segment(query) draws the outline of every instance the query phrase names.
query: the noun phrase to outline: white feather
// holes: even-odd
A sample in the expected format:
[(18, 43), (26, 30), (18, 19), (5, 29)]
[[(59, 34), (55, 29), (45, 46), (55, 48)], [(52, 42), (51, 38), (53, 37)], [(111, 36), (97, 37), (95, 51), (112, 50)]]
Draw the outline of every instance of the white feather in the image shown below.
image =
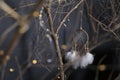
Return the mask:
[(77, 69), (78, 67), (85, 68), (88, 64), (92, 64), (92, 63), (94, 59), (94, 57), (91, 53), (87, 52), (86, 55), (79, 57), (81, 56), (79, 56), (77, 51), (70, 51), (72, 52), (67, 52), (65, 58), (66, 58), (68, 62), (70, 62), (74, 69)]
[(78, 60), (79, 58), (79, 56), (77, 52), (75, 51), (70, 51), (72, 52), (67, 52), (67, 53), (65, 57), (68, 61), (72, 63)]
[(80, 65), (81, 68), (85, 68), (87, 65), (92, 64), (92, 63), (94, 59), (94, 57), (91, 53), (87, 52), (86, 55), (80, 57), (79, 61)]

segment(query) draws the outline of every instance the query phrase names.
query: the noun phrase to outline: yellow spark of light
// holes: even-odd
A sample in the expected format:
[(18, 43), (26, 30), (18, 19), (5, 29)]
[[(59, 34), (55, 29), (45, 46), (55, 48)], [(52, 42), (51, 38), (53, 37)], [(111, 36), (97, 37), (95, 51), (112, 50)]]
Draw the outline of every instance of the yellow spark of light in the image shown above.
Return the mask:
[(39, 13), (40, 12), (37, 11), (33, 12), (33, 16), (36, 17), (40, 16), (39, 15)]
[(106, 65), (102, 64), (100, 65), (98, 66), (100, 67), (98, 67), (100, 71), (105, 71), (106, 69)]
[(9, 60), (10, 58), (10, 56), (8, 54), (6, 57), (6, 60)]
[(63, 44), (61, 47), (61, 48), (65, 50), (66, 48), (67, 50), (67, 46)]
[(2, 50), (0, 50), (0, 55), (3, 55), (4, 53), (4, 51)]
[(33, 64), (37, 64), (39, 62), (35, 59), (33, 60), (32, 61)]
[(10, 72), (14, 72), (14, 69), (12, 68), (9, 69)]

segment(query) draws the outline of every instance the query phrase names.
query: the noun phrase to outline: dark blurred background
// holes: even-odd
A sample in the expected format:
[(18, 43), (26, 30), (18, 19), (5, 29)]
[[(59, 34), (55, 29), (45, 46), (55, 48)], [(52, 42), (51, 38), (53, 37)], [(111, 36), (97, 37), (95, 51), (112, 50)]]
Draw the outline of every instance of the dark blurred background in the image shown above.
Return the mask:
[[(74, 10), (64, 23), (58, 34), (61, 51), (65, 52), (62, 48), (61, 46), (66, 45), (71, 45), (71, 37), (75, 31), (81, 27), (80, 25), (82, 24), (82, 28), (88, 33), (89, 37), (90, 47), (95, 39), (98, 43), (104, 39), (110, 38), (111, 40), (98, 46), (90, 51), (94, 56), (95, 58), (93, 64), (89, 65), (85, 68), (81, 69), (82, 68), (79, 68), (75, 70), (71, 67), (66, 71), (66, 76), (67, 80), (116, 80), (116, 77), (119, 75), (120, 71), (120, 44), (118, 40), (110, 33), (107, 37), (108, 38), (101, 37), (103, 38), (98, 38), (100, 36), (102, 36), (107, 33), (106, 31), (102, 30), (99, 23), (94, 21), (95, 25), (97, 28), (98, 33), (95, 34), (92, 28), (92, 23), (89, 18), (88, 13), (90, 8), (91, 10), (91, 4), (92, 6), (92, 16), (94, 17), (106, 25), (109, 25), (111, 20), (113, 19), (113, 16), (111, 6), (111, 2), (112, 4), (113, 2), (117, 17), (120, 17), (120, 1), (118, 0), (85, 0), (85, 1), (82, 7), (80, 6), (75, 10)], [(40, 21), (39, 16), (35, 17), (33, 17), (30, 24), (30, 28), (21, 38), (19, 42), (12, 52), (11, 55), (10, 59), (7, 63), (6, 65), (2, 65), (0, 69), (1, 80), (51, 80), (55, 77), (58, 72), (58, 61), (54, 45), (46, 36), (48, 33), (43, 29), (49, 29), (47, 17), (43, 11), (43, 17), (42, 19), (44, 22), (43, 26), (40, 25)], [(12, 17), (2, 10), (0, 8), (0, 50), (6, 50), (14, 34), (16, 34), (17, 28), (17, 26), (13, 29), (6, 35), (4, 40), (2, 36), (4, 32), (16, 22), (16, 20), (12, 18)], [(54, 22), (54, 27), (56, 30), (56, 27), (61, 21), (66, 14), (77, 4), (79, 0), (63, 0), (60, 4), (57, 0), (53, 0), (51, 8), (53, 20)], [(17, 12), (21, 15), (26, 16), (24, 15), (29, 15), (29, 14), (38, 0), (5, 0), (6, 3)], [(120, 29), (116, 30), (116, 32), (120, 38)], [(82, 22), (80, 13), (81, 9), (83, 11), (82, 18)], [(118, 21), (114, 24), (115, 23), (111, 24), (114, 25), (118, 23), (120, 23), (120, 19), (118, 19)], [(42, 9), (38, 7), (37, 12), (38, 12)], [(98, 34), (98, 37), (94, 37)]]

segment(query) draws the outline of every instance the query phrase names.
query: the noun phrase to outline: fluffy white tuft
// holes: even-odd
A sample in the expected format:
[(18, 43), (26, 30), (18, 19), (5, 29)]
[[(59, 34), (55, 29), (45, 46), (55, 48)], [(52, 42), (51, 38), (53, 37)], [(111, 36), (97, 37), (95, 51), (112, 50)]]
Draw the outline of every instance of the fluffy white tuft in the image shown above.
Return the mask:
[(88, 64), (92, 64), (92, 63), (94, 59), (94, 57), (91, 53), (87, 52), (86, 55), (80, 57), (79, 61), (81, 69), (82, 68), (83, 68), (87, 66)]
[(79, 56), (77, 52), (75, 51), (70, 51), (72, 52), (67, 52), (67, 53), (65, 57), (68, 61), (72, 63), (78, 60), (79, 58)]
[(79, 57), (81, 56), (79, 56), (77, 51), (70, 51), (72, 52), (67, 52), (65, 57), (67, 60), (67, 61), (71, 63), (74, 69), (77, 69), (78, 67), (85, 68), (88, 64), (92, 64), (92, 63), (94, 59), (94, 57), (91, 53), (87, 52), (86, 55)]

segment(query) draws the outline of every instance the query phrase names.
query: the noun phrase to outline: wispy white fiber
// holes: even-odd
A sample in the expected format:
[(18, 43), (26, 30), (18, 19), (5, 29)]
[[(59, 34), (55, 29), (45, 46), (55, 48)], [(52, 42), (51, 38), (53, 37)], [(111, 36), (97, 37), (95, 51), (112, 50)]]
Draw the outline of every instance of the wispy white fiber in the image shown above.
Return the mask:
[(86, 55), (80, 57), (79, 61), (81, 69), (82, 68), (83, 68), (87, 66), (88, 64), (92, 64), (92, 63), (94, 59), (94, 57), (91, 53), (87, 52)]
[(74, 61), (78, 60), (79, 55), (78, 54), (76, 51), (70, 51), (72, 52), (67, 52), (66, 57), (67, 60), (71, 62), (75, 62)]
[(72, 52), (67, 52), (65, 57), (67, 61), (71, 63), (74, 69), (77, 69), (78, 67), (85, 68), (87, 65), (92, 64), (92, 63), (94, 59), (94, 57), (91, 53), (87, 52), (86, 55), (82, 56), (79, 55), (77, 51), (70, 51)]

